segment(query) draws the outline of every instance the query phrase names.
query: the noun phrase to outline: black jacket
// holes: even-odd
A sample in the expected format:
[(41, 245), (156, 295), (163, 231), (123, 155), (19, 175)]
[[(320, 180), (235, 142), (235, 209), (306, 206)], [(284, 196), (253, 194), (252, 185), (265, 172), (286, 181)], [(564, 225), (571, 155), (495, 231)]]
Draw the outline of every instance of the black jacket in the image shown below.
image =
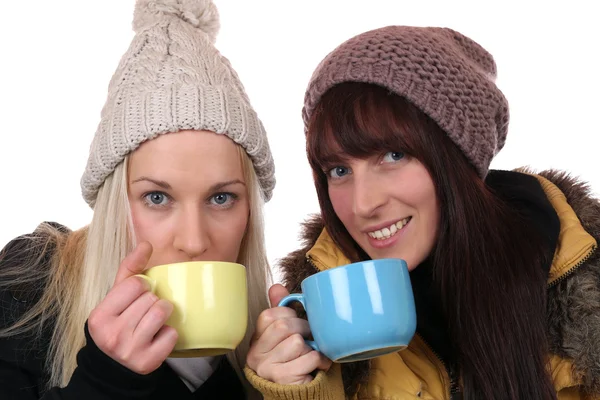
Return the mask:
[[(215, 399), (245, 399), (242, 383), (225, 357), (223, 357), (217, 368), (206, 382), (192, 394), (187, 387), (172, 369), (164, 362), (160, 368), (148, 375), (139, 375), (124, 367), (103, 353), (95, 344), (89, 334), (86, 323), (85, 330), (87, 343), (79, 352), (77, 358), (78, 365), (68, 385), (63, 388), (56, 387), (46, 390), (46, 383), (49, 377), (46, 367), (46, 358), (52, 327), (48, 326), (42, 333), (0, 339), (0, 400), (32, 400), (36, 399), (53, 400), (102, 400)], [(40, 293), (33, 287), (19, 287), (9, 284), (0, 286), (0, 329), (9, 326), (21, 316), (40, 297)], [(0, 269), (10, 267), (10, 263), (21, 262), (33, 256), (36, 248), (33, 242), (39, 238), (34, 231), (33, 235), (22, 236), (10, 242), (0, 254)], [(40, 258), (40, 274), (47, 266), (52, 249)], [(54, 227), (66, 233), (66, 228), (55, 223)]]

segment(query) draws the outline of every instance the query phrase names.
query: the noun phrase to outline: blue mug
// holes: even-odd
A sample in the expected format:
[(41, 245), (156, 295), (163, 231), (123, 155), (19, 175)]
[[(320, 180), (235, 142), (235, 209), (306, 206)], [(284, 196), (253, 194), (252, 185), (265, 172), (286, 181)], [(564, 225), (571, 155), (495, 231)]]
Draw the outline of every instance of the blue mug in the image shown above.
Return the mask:
[(408, 267), (404, 260), (396, 259), (380, 259), (360, 262), (334, 268), (317, 273), (303, 280), (301, 284), (302, 293), (289, 295), (280, 301), (279, 306), (285, 306), (296, 301), (301, 303), (306, 311), (314, 341), (306, 341), (313, 349), (319, 351), (333, 361), (339, 363), (366, 360), (402, 350), (407, 347), (416, 331), (416, 311)]

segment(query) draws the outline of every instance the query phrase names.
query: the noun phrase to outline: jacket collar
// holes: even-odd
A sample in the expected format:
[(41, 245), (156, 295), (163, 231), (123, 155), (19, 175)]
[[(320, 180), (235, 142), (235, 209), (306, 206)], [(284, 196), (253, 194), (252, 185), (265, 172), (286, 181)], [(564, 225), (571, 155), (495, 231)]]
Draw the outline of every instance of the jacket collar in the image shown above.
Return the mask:
[(320, 271), (348, 264), (350, 261), (337, 246), (329, 234), (326, 228), (323, 229), (317, 240), (311, 249), (307, 252), (307, 256)]
[(558, 243), (552, 265), (550, 269), (548, 280), (549, 285), (554, 285), (574, 271), (577, 267), (582, 265), (593, 253), (597, 246), (597, 242), (583, 227), (577, 215), (573, 209), (569, 204), (563, 192), (554, 184), (549, 180), (539, 175), (536, 176), (548, 198), (557, 213), (560, 223), (560, 230)]

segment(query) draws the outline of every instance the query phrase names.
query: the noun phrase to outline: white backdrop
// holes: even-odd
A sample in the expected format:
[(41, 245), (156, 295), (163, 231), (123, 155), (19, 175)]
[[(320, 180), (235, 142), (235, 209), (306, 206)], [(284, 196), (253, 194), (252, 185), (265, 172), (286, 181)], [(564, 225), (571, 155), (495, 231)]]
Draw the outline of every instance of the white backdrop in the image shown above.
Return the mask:
[[(451, 27), (475, 39), (495, 56), (498, 67), (498, 84), (511, 104), (511, 122), (507, 145), (491, 166), (506, 169), (527, 165), (538, 168), (564, 168), (589, 181), (599, 193), (600, 177), (595, 145), (599, 135), (600, 79), (598, 59), (600, 28), (592, 1), (493, 1), (307, 0), (299, 1), (263, 0), (216, 0), (221, 16), (221, 29), (216, 46), (232, 62), (269, 134), (276, 165), (277, 188), (266, 210), (266, 239), (271, 263), (296, 248), (299, 222), (318, 208), (309, 166), (305, 158), (303, 132), (300, 114), (305, 86), (317, 63), (339, 43), (365, 30), (392, 24)], [(30, 0), (4, 2), (0, 14), (0, 188), (0, 247), (19, 234), (32, 231), (42, 220), (58, 221), (76, 230), (90, 222), (91, 211), (80, 196), (79, 181), (106, 94), (108, 82), (133, 35), (131, 25), (134, 0)]]

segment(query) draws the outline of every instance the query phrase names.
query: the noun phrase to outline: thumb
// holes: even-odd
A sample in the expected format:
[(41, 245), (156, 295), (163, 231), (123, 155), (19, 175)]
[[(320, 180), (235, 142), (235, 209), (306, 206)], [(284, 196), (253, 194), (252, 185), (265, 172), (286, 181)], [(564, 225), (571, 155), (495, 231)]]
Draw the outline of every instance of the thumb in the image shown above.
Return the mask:
[(153, 249), (151, 244), (147, 242), (140, 242), (135, 249), (124, 258), (119, 267), (115, 280), (115, 285), (121, 282), (131, 276), (142, 273), (145, 269), (152, 253)]
[(286, 296), (290, 294), (288, 290), (283, 286), (280, 284), (274, 284), (269, 290), (269, 298), (271, 306), (272, 307), (277, 307), (280, 301)]

